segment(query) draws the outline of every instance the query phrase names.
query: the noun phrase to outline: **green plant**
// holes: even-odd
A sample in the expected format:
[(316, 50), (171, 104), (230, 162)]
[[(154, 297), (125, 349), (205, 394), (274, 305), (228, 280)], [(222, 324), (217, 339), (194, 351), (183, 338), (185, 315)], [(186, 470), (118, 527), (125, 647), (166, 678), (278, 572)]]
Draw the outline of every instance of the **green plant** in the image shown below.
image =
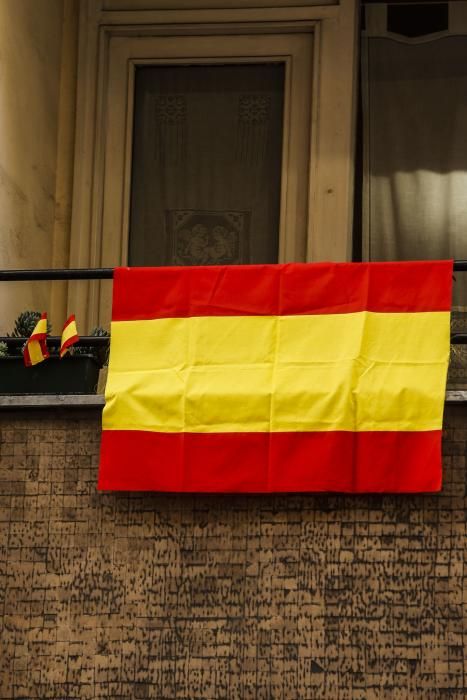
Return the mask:
[[(92, 355), (101, 368), (108, 364), (110, 345), (110, 341), (102, 346), (97, 347), (91, 346), (84, 346), (76, 347), (74, 351), (77, 354), (88, 354)], [(103, 337), (110, 338), (110, 333), (102, 327), (100, 326), (93, 328), (89, 335), (95, 337)]]
[[(37, 311), (25, 311), (20, 313), (16, 319), (13, 331), (8, 337), (29, 337), (33, 331), (37, 323), (41, 317), (41, 313)], [(47, 321), (47, 332), (51, 333), (51, 325), (49, 321)]]
[[(22, 311), (15, 320), (13, 330), (11, 334), (6, 334), (10, 337), (16, 338), (21, 337), (29, 338), (41, 316), (41, 312), (37, 311)], [(6, 355), (12, 355), (14, 356), (21, 355), (24, 347), (24, 344), (23, 347), (18, 346), (14, 348), (10, 347), (7, 351)], [(47, 332), (51, 333), (51, 325), (49, 321), (47, 321)]]
[(0, 358), (7, 357), (9, 356), (8, 348), (7, 344), (4, 342), (0, 342)]

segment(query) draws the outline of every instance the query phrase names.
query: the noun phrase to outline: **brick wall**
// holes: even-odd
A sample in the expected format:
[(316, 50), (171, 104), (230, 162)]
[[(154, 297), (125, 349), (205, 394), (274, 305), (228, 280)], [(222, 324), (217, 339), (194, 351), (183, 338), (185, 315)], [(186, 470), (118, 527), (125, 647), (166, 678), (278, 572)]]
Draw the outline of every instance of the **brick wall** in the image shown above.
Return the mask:
[(100, 416), (98, 410), (3, 412), (0, 417), (0, 698), (113, 699), (128, 698), (267, 700), (465, 698), (467, 665), (463, 648), (467, 634), (466, 488), (465, 463), (467, 432), (467, 406), (447, 408), (445, 439), (445, 487), (439, 496), (186, 496), (122, 494), (101, 495), (96, 492)]

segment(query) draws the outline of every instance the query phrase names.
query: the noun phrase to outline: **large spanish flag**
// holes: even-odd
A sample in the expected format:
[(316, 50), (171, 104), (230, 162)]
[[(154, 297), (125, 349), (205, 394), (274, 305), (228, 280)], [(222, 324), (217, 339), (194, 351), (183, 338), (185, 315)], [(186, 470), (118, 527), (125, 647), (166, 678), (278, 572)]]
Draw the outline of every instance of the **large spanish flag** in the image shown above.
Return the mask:
[(441, 486), (441, 433), (449, 350), (452, 261), (400, 263), (302, 264), (166, 268), (123, 268), (115, 270), (110, 360), (103, 423), (99, 489), (201, 492), (290, 492), (297, 491), (392, 492), (438, 491)]

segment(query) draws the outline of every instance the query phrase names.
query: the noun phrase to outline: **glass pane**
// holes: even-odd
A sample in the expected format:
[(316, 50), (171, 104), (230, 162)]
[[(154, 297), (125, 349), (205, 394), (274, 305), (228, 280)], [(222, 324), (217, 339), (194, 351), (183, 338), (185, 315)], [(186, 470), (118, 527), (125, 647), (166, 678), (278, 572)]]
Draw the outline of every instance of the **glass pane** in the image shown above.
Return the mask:
[[(365, 142), (367, 146), (367, 164), (368, 205), (364, 211), (366, 227), (369, 231), (369, 257), (373, 260), (467, 258), (467, 252), (467, 131), (465, 127), (467, 116), (467, 36), (452, 36), (424, 43), (405, 45), (390, 39), (372, 38), (368, 41), (365, 126)], [(467, 273), (458, 273), (453, 288), (452, 331), (467, 331)], [(463, 389), (467, 388), (467, 345), (452, 346), (448, 388)]]
[(278, 262), (278, 252), (284, 79), (284, 63), (205, 66), (150, 66), (137, 68), (135, 83), (135, 104), (129, 254), (129, 265), (192, 265)]

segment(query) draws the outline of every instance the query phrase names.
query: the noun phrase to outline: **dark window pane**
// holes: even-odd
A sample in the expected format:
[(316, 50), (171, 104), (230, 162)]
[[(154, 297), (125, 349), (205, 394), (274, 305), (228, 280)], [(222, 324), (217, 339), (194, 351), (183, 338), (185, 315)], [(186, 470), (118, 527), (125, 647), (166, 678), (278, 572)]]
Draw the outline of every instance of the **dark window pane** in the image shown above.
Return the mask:
[(129, 265), (169, 265), (267, 263), (278, 262), (278, 252), (284, 77), (284, 64), (245, 64), (241, 65), (138, 67), (136, 73), (129, 260)]

